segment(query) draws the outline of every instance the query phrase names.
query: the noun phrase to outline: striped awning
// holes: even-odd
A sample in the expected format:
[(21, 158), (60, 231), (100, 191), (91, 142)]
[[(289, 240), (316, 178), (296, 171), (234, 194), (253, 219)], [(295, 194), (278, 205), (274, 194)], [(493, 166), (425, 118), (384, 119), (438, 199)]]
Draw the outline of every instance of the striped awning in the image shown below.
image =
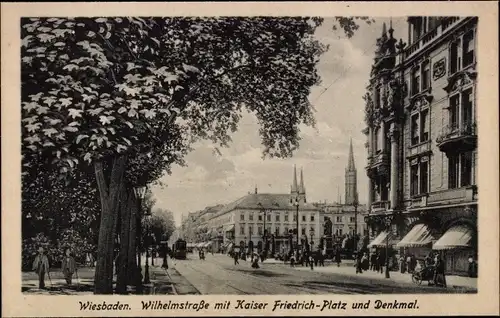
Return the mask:
[(234, 230), (235, 226), (233, 223), (232, 225), (230, 225), (227, 229), (226, 227), (225, 232), (229, 232)]
[(452, 227), (444, 233), (445, 234), (431, 247), (436, 250), (441, 250), (463, 248), (467, 248), (471, 247), (471, 242), (473, 233), (469, 227), (462, 225), (458, 225)]
[(407, 234), (395, 247), (415, 247), (424, 246), (432, 243), (433, 237), (429, 228), (425, 224), (421, 223), (415, 225)]
[[(387, 231), (383, 231), (368, 245), (369, 249), (371, 247), (385, 247), (387, 242), (386, 243), (389, 234), (389, 237), (390, 235)], [(388, 238), (390, 239), (390, 237)]]

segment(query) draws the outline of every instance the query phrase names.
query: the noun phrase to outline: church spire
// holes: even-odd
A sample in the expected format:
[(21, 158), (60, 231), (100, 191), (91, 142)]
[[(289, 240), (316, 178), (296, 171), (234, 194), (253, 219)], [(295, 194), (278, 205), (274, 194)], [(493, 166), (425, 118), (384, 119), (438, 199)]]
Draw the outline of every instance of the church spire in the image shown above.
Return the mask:
[(296, 166), (295, 164), (294, 166), (294, 170), (293, 183), (291, 189), (291, 193), (294, 194), (298, 193), (297, 177)]
[(303, 174), (303, 168), (301, 168), (300, 175), (300, 184), (299, 193), (301, 194), (305, 194), (305, 190)]
[(344, 200), (346, 205), (352, 205), (356, 202), (357, 186), (357, 172), (355, 166), (353, 150), (352, 141), (351, 137), (350, 144), (348, 163), (345, 172), (345, 195)]
[(355, 169), (354, 155), (353, 154), (352, 137), (350, 140), (350, 147), (349, 152), (348, 163), (347, 170), (350, 171), (354, 171)]

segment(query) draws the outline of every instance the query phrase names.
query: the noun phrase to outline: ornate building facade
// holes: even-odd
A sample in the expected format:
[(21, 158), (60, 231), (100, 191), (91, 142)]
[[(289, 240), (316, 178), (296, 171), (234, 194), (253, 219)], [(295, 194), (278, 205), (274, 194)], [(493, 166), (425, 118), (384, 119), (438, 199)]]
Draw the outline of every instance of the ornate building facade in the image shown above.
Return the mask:
[[(323, 220), (320, 209), (313, 204), (307, 202), (303, 170), (300, 171), (300, 179), (298, 183), (296, 167), (294, 169), (293, 180), (290, 193), (259, 193), (256, 187), (254, 193), (250, 193), (222, 207), (217, 206), (217, 211), (210, 216), (205, 222), (195, 222), (198, 231), (205, 235), (197, 236), (193, 243), (203, 243), (202, 246), (217, 251), (221, 250), (227, 251), (236, 246), (256, 251), (263, 249), (266, 242), (273, 245), (275, 253), (290, 249), (290, 243), (296, 244), (297, 208), (294, 204), (295, 197), (298, 199), (298, 226), (299, 236), (302, 240), (306, 235), (308, 242), (312, 241), (318, 244), (323, 232)], [(273, 250), (269, 244), (268, 251)]]
[(446, 270), (450, 273), (462, 273), (467, 271), (467, 258), (477, 252), (477, 195), (476, 174), (477, 168), (476, 97), (476, 51), (477, 17), (409, 17), (408, 22), (408, 44), (394, 39), (392, 25), (387, 31), (384, 23), (381, 37), (377, 41), (377, 48), (365, 100), (366, 127), (368, 162), (366, 172), (369, 178), (368, 208), (370, 212), (366, 219), (370, 230), (373, 247), (383, 247), (388, 243), (398, 252), (415, 254), (417, 258), (423, 258), (430, 251), (441, 252), (446, 260)]

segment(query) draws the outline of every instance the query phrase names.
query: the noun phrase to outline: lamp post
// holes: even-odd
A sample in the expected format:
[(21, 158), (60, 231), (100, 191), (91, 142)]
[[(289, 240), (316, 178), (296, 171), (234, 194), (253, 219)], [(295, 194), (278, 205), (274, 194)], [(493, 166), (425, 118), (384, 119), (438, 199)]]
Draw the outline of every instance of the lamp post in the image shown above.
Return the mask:
[(386, 257), (385, 262), (386, 260), (385, 278), (390, 278), (389, 267), (389, 238), (390, 234), (389, 230), (392, 223), (392, 216), (388, 216), (385, 218), (386, 232), (387, 230), (386, 243)]
[(358, 233), (357, 228), (357, 210), (359, 202), (358, 201), (358, 194), (356, 191), (354, 201), (353, 200), (354, 211), (355, 222), (354, 225), (354, 248), (357, 253), (359, 252), (358, 249), (357, 238)]
[(150, 209), (148, 209), (145, 214), (146, 228), (146, 238), (145, 242), (146, 256), (145, 271), (144, 280), (144, 284), (150, 284), (149, 267), (148, 258), (149, 260), (150, 230), (151, 213)]
[(138, 275), (136, 281), (136, 291), (142, 293), (142, 282), (140, 278), (141, 264), (141, 220), (142, 202), (144, 198), (146, 190), (146, 186), (138, 186), (133, 189), (138, 202), (138, 212), (136, 218), (136, 225), (137, 231), (136, 235), (137, 249), (137, 263)]
[(296, 241), (296, 248), (297, 260), (298, 258), (299, 239), (299, 200), (298, 196), (295, 196), (295, 197), (291, 203), (296, 207), (296, 232), (297, 230), (296, 236), (297, 234)]

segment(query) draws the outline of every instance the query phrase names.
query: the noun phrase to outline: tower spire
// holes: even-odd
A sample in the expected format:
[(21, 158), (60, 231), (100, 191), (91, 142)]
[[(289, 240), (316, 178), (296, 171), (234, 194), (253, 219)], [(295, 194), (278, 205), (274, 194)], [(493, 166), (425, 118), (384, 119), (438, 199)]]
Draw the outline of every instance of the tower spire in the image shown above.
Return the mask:
[(345, 196), (344, 200), (346, 205), (351, 205), (355, 203), (355, 198), (357, 191), (357, 172), (355, 166), (353, 150), (352, 141), (351, 137), (350, 144), (349, 155), (347, 167), (345, 173)]
[(382, 36), (386, 35), (387, 31), (386, 24), (384, 21), (382, 28)]
[(305, 193), (305, 189), (303, 175), (303, 169), (301, 166), (300, 177), (300, 184), (299, 193), (303, 194)]
[(350, 147), (349, 152), (348, 163), (347, 170), (350, 171), (354, 171), (355, 169), (354, 155), (353, 154), (352, 137), (350, 140)]
[(291, 189), (292, 194), (294, 193), (298, 193), (297, 177), (296, 166), (295, 164), (294, 166), (294, 170), (293, 183)]

